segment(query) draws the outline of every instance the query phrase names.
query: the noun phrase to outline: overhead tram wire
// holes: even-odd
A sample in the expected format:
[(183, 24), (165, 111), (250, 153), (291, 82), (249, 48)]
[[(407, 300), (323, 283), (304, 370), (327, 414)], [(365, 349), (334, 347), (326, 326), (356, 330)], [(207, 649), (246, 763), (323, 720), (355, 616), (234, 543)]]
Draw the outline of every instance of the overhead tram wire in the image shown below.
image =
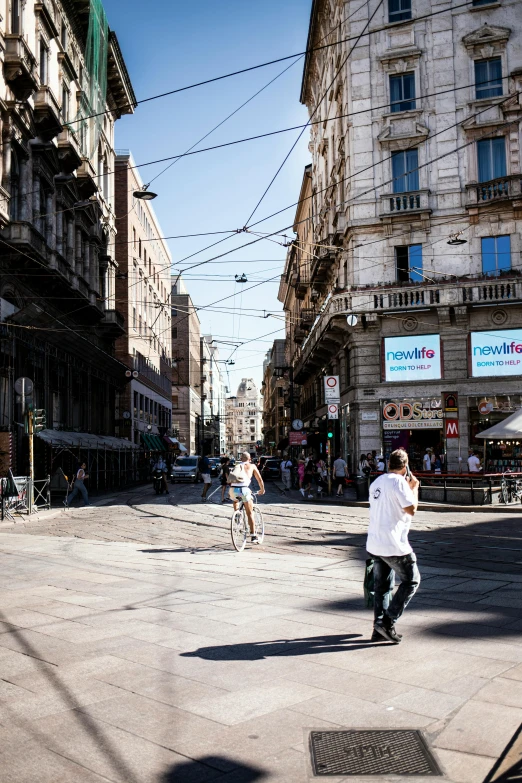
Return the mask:
[[(177, 155), (137, 164), (129, 168), (139, 168), (167, 161), (174, 160), (174, 162), (184, 157), (214, 150), (280, 134), (294, 130), (305, 129), (310, 126), (317, 124), (322, 124), (339, 120), (381, 109), (386, 109), (390, 107), (388, 102), (380, 106), (349, 112), (332, 117), (314, 121), (310, 120), (305, 124), (293, 126), (224, 143), (199, 150), (189, 151)], [(200, 236), (223, 234), (231, 234), (240, 233), (242, 229), (231, 229), (227, 231), (222, 231), (202, 232), (184, 235), (177, 235), (142, 239), (142, 242), (152, 242), (156, 241), (188, 238)], [(476, 82), (472, 82), (464, 85), (459, 86), (422, 94), (416, 96), (416, 100), (439, 96), (447, 93), (456, 92), (476, 86)], [(75, 209), (75, 205), (66, 209), (48, 213), (38, 213), (37, 217), (41, 218), (67, 212)], [(302, 202), (297, 202), (282, 209), (251, 225), (254, 226), (296, 205)], [(130, 244), (134, 240), (121, 240), (110, 244), (109, 247), (114, 247), (120, 245)], [(430, 136), (430, 138), (434, 138), (438, 134), (450, 129), (464, 121), (459, 122)], [(489, 109), (489, 106), (475, 114), (468, 117), (468, 120)], [(372, 164), (367, 168), (371, 168), (391, 158), (388, 158), (375, 164)], [(503, 81), (512, 78), (508, 75), (499, 78)], [(10, 197), (1, 197), (0, 202), (7, 201)], [(33, 195), (36, 191), (28, 191), (25, 196)], [(105, 175), (95, 175), (92, 179), (96, 179)], [(108, 174), (116, 173), (116, 170), (107, 172)], [(76, 209), (87, 207), (88, 203)], [(128, 192), (132, 192), (136, 189), (132, 187)], [(358, 174), (369, 169), (362, 169)], [(503, 101), (496, 105), (502, 105)], [(331, 185), (323, 189), (327, 190)], [(207, 136), (212, 132), (210, 131)]]
[[(360, 36), (353, 36), (331, 43), (325, 44), (258, 64), (184, 86), (129, 103), (121, 105), (118, 109), (133, 108), (139, 105), (213, 83), (239, 75), (292, 59), (299, 58), (326, 49), (356, 40)], [(418, 16), (412, 19), (394, 23), (393, 28), (395, 29), (436, 16), (440, 14), (458, 10), (472, 5), (472, 0), (453, 6), (449, 10), (447, 7)], [(74, 123), (105, 115), (109, 112), (103, 111), (79, 118), (61, 127), (61, 129), (68, 127)], [(391, 25), (386, 24), (364, 33), (368, 35), (389, 30)]]
[[(244, 226), (248, 225), (287, 161), (301, 138), (322, 104), (345, 65), (355, 49), (380, 8), (383, 4), (384, 0), (379, 1), (373, 13), (368, 20), (360, 34), (356, 38), (355, 42), (337, 70), (325, 91), (316, 103), (315, 107), (311, 114), (309, 119), (291, 146), (288, 152), (275, 173), (264, 192), (246, 221)], [(370, 0), (366, 0), (365, 5), (369, 6)]]
[[(198, 263), (187, 268), (194, 268), (223, 257), (224, 255), (228, 255), (236, 251), (245, 247), (256, 243), (268, 237), (262, 237), (247, 243), (245, 243), (238, 248), (234, 248), (219, 255)], [(473, 139), (461, 146), (444, 153), (436, 158), (426, 162), (426, 163), (421, 166), (417, 167), (419, 169), (445, 157), (463, 148), (475, 143), (479, 140), (491, 134), (491, 131), (490, 134), (484, 134), (483, 136)], [(486, 107), (470, 117), (465, 118), (461, 121), (448, 128), (443, 129), (433, 136), (435, 136), (452, 128), (470, 119), (474, 116), (477, 116), (490, 108)], [(37, 261), (21, 251), (17, 248), (10, 245), (3, 240), (0, 240), (3, 244), (28, 258), (46, 269), (45, 265)], [(177, 263), (181, 263), (194, 255), (196, 255), (200, 252), (204, 252), (205, 250), (218, 244), (224, 240), (222, 239), (206, 248), (204, 248), (189, 256)], [(272, 233), (270, 236), (275, 236), (283, 231), (291, 229), (295, 224), (295, 220), (291, 225)], [(364, 194), (359, 194), (351, 199), (348, 199), (334, 206), (340, 206), (354, 200)], [(518, 95), (521, 93), (519, 92), (507, 96), (505, 100), (497, 105), (501, 105), (506, 101), (512, 99), (514, 95)], [(520, 121), (517, 119), (503, 124), (506, 125), (510, 125)], [(386, 183), (380, 183), (380, 185), (372, 188), (366, 192), (371, 192)], [(372, 168), (380, 164), (382, 162), (378, 162), (367, 168)], [(78, 309), (76, 312), (91, 305), (84, 305)], [(457, 222), (463, 222), (465, 219), (463, 215), (463, 221), (459, 218)], [(328, 190), (328, 188), (333, 186), (330, 185), (322, 190)], [(375, 241), (386, 241), (386, 238), (385, 238)], [(298, 222), (304, 222), (309, 218), (307, 218)], [(351, 176), (344, 179), (348, 179), (355, 175), (349, 175)], [(164, 269), (172, 267), (170, 263), (169, 266)], [(372, 243), (364, 243), (367, 244), (374, 244)], [(138, 280), (136, 283), (130, 285), (137, 284)], [(226, 240), (229, 237), (225, 237)], [(160, 269), (159, 271), (165, 271)], [(180, 276), (179, 274), (177, 280)], [(148, 279), (147, 277), (143, 279)], [(67, 315), (72, 315), (72, 313)]]

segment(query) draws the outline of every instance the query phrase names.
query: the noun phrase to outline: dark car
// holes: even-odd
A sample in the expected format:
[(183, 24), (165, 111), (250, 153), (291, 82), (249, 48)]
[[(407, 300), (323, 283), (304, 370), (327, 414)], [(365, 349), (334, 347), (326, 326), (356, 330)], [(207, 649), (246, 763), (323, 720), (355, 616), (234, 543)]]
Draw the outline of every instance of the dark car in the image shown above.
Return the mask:
[(209, 457), (210, 469), (210, 476), (214, 477), (218, 476), (221, 470), (221, 459), (218, 457)]
[(262, 467), (260, 471), (262, 476), (263, 480), (272, 480), (280, 478), (280, 469), (281, 459), (275, 458), (267, 458)]

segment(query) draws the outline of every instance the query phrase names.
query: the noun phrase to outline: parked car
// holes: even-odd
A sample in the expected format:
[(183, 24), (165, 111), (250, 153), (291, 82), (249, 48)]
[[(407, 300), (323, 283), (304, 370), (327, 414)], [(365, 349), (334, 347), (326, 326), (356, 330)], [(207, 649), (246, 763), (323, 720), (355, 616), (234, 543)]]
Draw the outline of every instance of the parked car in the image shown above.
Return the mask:
[(272, 480), (280, 478), (280, 469), (281, 459), (277, 458), (267, 458), (262, 467), (260, 471), (262, 477), (264, 481), (268, 480)]
[(198, 456), (180, 456), (176, 458), (172, 468), (171, 474), (172, 478), (172, 483), (176, 483), (178, 481), (187, 481), (197, 483), (198, 479), (198, 465), (200, 457)]
[(210, 476), (214, 477), (218, 476), (221, 470), (221, 459), (218, 457), (209, 457), (210, 467)]

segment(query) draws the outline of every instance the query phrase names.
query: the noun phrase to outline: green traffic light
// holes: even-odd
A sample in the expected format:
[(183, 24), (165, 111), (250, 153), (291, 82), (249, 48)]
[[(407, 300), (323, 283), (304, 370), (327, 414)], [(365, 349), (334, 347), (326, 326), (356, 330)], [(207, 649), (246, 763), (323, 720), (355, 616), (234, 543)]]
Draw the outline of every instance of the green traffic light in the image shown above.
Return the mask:
[(327, 434), (328, 438), (332, 438), (333, 437), (333, 433), (332, 432), (328, 432)]

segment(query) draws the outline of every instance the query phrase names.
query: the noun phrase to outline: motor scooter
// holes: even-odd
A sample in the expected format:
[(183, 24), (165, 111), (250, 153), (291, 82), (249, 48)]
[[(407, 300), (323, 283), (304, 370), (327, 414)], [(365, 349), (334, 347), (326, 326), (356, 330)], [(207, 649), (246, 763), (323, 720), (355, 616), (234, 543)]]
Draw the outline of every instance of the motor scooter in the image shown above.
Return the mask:
[(154, 469), (152, 474), (153, 482), (153, 487), (157, 495), (161, 495), (165, 490), (165, 486), (163, 478), (163, 471), (159, 469)]

